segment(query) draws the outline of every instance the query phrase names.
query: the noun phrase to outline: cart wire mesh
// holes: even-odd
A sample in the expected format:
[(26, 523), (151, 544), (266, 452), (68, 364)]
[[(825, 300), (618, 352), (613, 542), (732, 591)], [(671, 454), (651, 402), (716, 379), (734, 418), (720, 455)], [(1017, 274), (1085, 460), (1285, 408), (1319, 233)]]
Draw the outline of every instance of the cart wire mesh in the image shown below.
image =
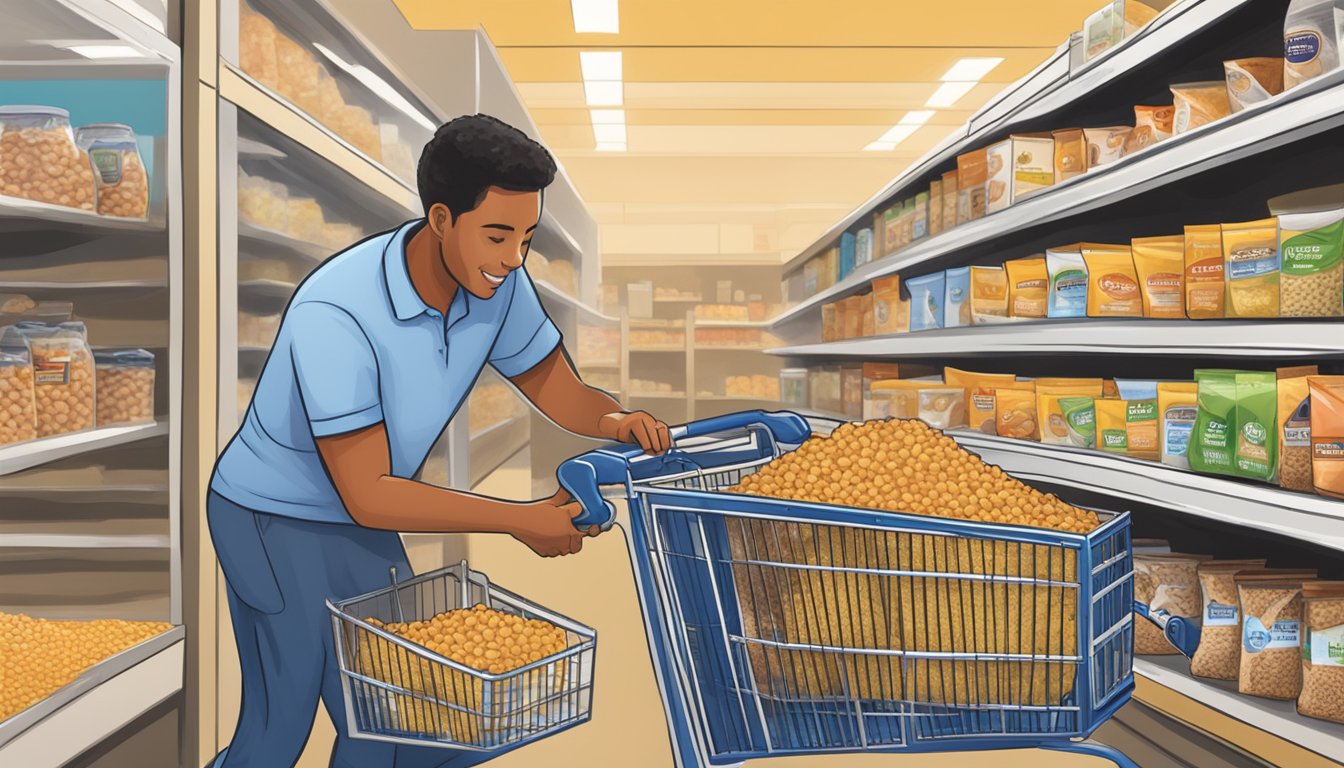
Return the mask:
[[(511, 749), (589, 720), (591, 712), (596, 635), (592, 629), (535, 605), (495, 585), (462, 563), (358, 597), (329, 604), (351, 735), (396, 743), (449, 747), (475, 751)], [(451, 660), (367, 622), (371, 618), (383, 623), (425, 621), (443, 612), (478, 605), (524, 617), (546, 621), (565, 631), (565, 650), (507, 673), (492, 675)]]
[[(702, 752), (714, 763), (771, 755), (872, 750), (929, 750), (1030, 746), (1084, 738), (1125, 702), (1132, 687), (1132, 572), (1128, 514), (1098, 513), (1104, 524), (1087, 536), (743, 496), (726, 491), (767, 462), (769, 457), (710, 469), (695, 468), (626, 485), (632, 521), (632, 554), (646, 558), (666, 637), (671, 670)], [(715, 443), (700, 441), (690, 450), (713, 451)], [(763, 429), (748, 439), (770, 440)]]

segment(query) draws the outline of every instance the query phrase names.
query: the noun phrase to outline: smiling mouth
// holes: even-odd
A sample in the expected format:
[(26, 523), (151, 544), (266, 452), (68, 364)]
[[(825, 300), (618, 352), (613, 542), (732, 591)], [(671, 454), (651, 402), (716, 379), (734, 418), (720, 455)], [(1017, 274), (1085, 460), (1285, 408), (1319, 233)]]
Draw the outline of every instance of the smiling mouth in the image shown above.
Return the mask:
[(481, 268), (480, 272), (491, 286), (498, 286), (503, 283), (507, 275), (503, 276), (496, 276), (482, 269)]

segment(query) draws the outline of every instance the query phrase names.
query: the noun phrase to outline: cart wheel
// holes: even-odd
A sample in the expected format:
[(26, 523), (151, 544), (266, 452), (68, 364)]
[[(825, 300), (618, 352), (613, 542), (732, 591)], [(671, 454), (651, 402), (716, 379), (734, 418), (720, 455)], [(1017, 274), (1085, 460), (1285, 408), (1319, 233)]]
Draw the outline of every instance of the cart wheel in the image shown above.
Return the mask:
[(1086, 741), (1057, 743), (1040, 745), (1042, 749), (1079, 754), (1096, 756), (1110, 761), (1120, 768), (1140, 768), (1137, 764), (1119, 750), (1107, 745), (1090, 740)]

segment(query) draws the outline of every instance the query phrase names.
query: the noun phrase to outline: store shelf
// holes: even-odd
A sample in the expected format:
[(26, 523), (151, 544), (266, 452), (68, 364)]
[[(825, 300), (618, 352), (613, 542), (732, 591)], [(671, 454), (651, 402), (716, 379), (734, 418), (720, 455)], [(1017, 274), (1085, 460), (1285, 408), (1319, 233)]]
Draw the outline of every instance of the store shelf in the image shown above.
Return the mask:
[(413, 215), (420, 211), (420, 203), (415, 191), (380, 164), (374, 161), (321, 124), (228, 63), (221, 61), (219, 71), (219, 94), (226, 100), (249, 113), (276, 131), (301, 145), (361, 182), (397, 206)]
[(1183, 656), (1145, 656), (1134, 659), (1136, 681), (1135, 698), (1277, 765), (1298, 768), (1344, 762), (1344, 725), (1297, 715), (1294, 702), (1265, 699), (1237, 694), (1235, 683), (1195, 678), (1189, 674), (1189, 662)]
[(677, 346), (659, 346), (637, 347), (632, 347), (628, 350), (632, 353), (684, 353), (686, 350), (685, 346), (679, 345)]
[(620, 322), (619, 318), (606, 315), (588, 306), (577, 299), (561, 291), (557, 288), (544, 280), (534, 280), (534, 284), (541, 299), (546, 303), (554, 304), (564, 309), (577, 312), (581, 320), (606, 324), (616, 324)]
[(629, 394), (629, 399), (673, 400), (684, 400), (688, 398), (684, 392), (677, 392), (665, 393), (633, 392)]
[(333, 255), (334, 251), (324, 246), (298, 239), (284, 233), (255, 225), (241, 219), (237, 222), (240, 251), (249, 255), (263, 255), (277, 251), (302, 257), (315, 262), (321, 262)]
[(891, 256), (866, 264), (844, 279), (778, 315), (771, 323), (774, 328), (796, 319), (829, 302), (861, 290), (872, 279), (904, 271), (935, 272), (938, 260), (974, 245), (980, 245), (1046, 223), (1091, 211), (1279, 146), (1344, 125), (1344, 69), (1313, 80), (1241, 112), (1171, 138), (1078, 177), (1063, 182), (1006, 209), (922, 240)]
[(172, 545), (167, 535), (95, 535), (6, 533), (0, 540), (0, 549), (168, 549)]
[(185, 658), (185, 629), (179, 626), (98, 663), (49, 697), (0, 723), (0, 764), (10, 766), (51, 766), (62, 765), (121, 730), (158, 704), (182, 690)]
[(237, 149), (239, 157), (250, 159), (283, 160), (287, 157), (286, 153), (262, 142), (244, 137), (238, 139)]
[(0, 476), (6, 475), (53, 461), (111, 447), (167, 435), (168, 427), (165, 422), (143, 425), (107, 427), (40, 439), (8, 446), (0, 447)]
[(1054, 320), (943, 329), (895, 335), (770, 349), (769, 354), (788, 357), (858, 357), (866, 359), (929, 357), (995, 356), (1026, 354), (1096, 354), (1294, 358), (1344, 357), (1344, 323), (1326, 320), (1263, 320), (1171, 321), (1165, 320), (1087, 319), (1081, 320)]
[(240, 308), (266, 315), (276, 314), (284, 310), (298, 286), (290, 282), (271, 279), (255, 279), (238, 282), (238, 303)]
[(966, 129), (944, 142), (911, 165), (895, 179), (831, 227), (816, 242), (785, 263), (785, 274), (800, 268), (805, 261), (835, 243), (842, 233), (861, 220), (870, 217), (879, 205), (901, 193), (937, 168), (953, 164), (957, 155), (986, 145), (994, 138), (1014, 126), (1061, 110), (1087, 97), (1099, 88), (1129, 76), (1171, 51), (1189, 51), (1192, 38), (1237, 9), (1249, 4), (1250, 0), (1187, 0), (1176, 4), (1120, 45), (1103, 53), (1074, 72), (1068, 72), (1068, 41), (1038, 68), (1004, 89), (973, 115)]
[(992, 436), (965, 430), (952, 430), (948, 433), (962, 446), (1019, 478), (1080, 489), (1284, 536), (1344, 552), (1344, 502), (1313, 495), (1281, 490), (1277, 487), (1188, 472), (1163, 464), (1088, 450)]
[(525, 413), (491, 426), (470, 436), (470, 452), (468, 460), (471, 486), (475, 486), (491, 473), (528, 444), (530, 438), (529, 413)]
[(652, 303), (661, 304), (699, 304), (704, 303), (702, 297), (696, 296), (685, 298), (654, 298)]
[(103, 503), (114, 499), (118, 501), (133, 501), (142, 500), (155, 503), (167, 503), (169, 491), (167, 472), (160, 470), (104, 470), (100, 467), (80, 467), (76, 468), (33, 469), (5, 476), (0, 482), (0, 497), (32, 499), (47, 499), (76, 502)]
[(121, 232), (163, 232), (166, 226), (163, 221), (102, 216), (94, 212), (15, 197), (0, 195), (0, 232), (39, 229), (70, 229), (103, 235)]
[(622, 366), (618, 359), (613, 361), (599, 361), (581, 362), (577, 364), (578, 369), (607, 370), (620, 369)]
[(136, 290), (162, 290), (168, 287), (167, 280), (141, 280), (129, 279), (125, 280), (54, 281), (17, 280), (0, 280), (0, 286), (7, 290), (24, 291), (94, 291), (115, 290), (119, 291)]
[(697, 319), (695, 323), (696, 328), (769, 328), (773, 322), (769, 320), (759, 321), (708, 320), (701, 320)]
[(739, 352), (753, 352), (757, 353), (767, 351), (765, 347), (759, 346), (745, 346), (711, 345), (699, 344), (695, 346), (695, 351), (716, 351)]

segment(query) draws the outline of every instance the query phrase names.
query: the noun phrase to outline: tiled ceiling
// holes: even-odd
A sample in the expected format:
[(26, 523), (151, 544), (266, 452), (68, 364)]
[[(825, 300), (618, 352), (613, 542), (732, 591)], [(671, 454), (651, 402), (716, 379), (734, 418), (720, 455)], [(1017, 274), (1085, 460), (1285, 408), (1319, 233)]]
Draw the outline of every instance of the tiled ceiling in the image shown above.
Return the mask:
[[(921, 3), (896, 1), (819, 3), (814, 0), (620, 0), (618, 34), (576, 34), (569, 0), (393, 0), (413, 28), (431, 30), (482, 27), (497, 47), (545, 140), (562, 161), (602, 225), (608, 257), (676, 255), (706, 247), (708, 228), (752, 226), (751, 250), (777, 250), (783, 258), (812, 241), (821, 231), (938, 143), (1002, 87), (1034, 68), (1097, 8), (1098, 0), (1066, 0), (1029, 4), (987, 0)], [(621, 51), (626, 151), (598, 152), (580, 69), (580, 51)], [(996, 57), (1004, 60), (951, 108), (944, 108), (890, 151), (863, 151), (910, 111), (923, 110), (946, 70), (963, 57)], [(721, 237), (721, 254), (728, 260), (742, 247), (743, 237)], [(680, 243), (671, 225), (681, 225), (689, 237)], [(646, 249), (638, 255), (612, 251), (612, 247)], [(640, 237), (641, 227), (658, 237)]]

